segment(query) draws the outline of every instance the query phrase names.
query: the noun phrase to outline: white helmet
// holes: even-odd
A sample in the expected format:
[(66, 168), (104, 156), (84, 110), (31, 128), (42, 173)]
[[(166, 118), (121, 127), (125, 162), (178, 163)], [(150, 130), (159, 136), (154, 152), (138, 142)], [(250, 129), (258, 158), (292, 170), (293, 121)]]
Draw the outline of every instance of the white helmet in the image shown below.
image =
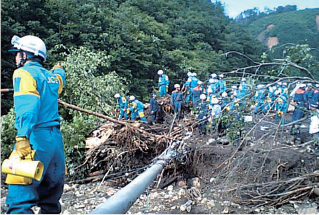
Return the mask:
[(204, 100), (205, 98), (206, 100), (206, 95), (205, 94), (201, 94), (200, 97), (200, 99)]
[(212, 78), (216, 78), (218, 76), (214, 73), (212, 74), (211, 75)]
[(35, 36), (29, 35), (25, 36), (21, 38), (15, 35), (14, 35), (11, 41), (11, 43), (14, 47), (14, 49), (8, 51), (10, 51), (10, 52), (23, 50), (31, 53), (35, 55), (33, 56), (38, 56), (42, 57), (45, 62), (47, 56), (46, 53), (47, 52), (45, 44), (40, 38)]
[(175, 88), (180, 88), (180, 85), (179, 84), (175, 84), (174, 87)]
[(225, 91), (222, 93), (222, 97), (225, 97), (223, 98), (227, 97), (227, 93)]
[(220, 74), (219, 77), (222, 78), (225, 76), (222, 74)]
[(235, 89), (237, 89), (237, 87), (238, 86), (234, 85), (230, 88)]
[(191, 73), (193, 74), (191, 75), (196, 77), (197, 75), (197, 73), (193, 72), (195, 73)]
[(163, 70), (158, 70), (158, 75), (162, 75), (163, 74)]
[(207, 91), (208, 93), (212, 93), (213, 91), (211, 87), (208, 87)]
[(318, 88), (319, 88), (319, 84), (315, 84), (315, 87)]
[(282, 85), (282, 82), (278, 82), (277, 85)]
[(210, 80), (209, 78), (209, 83), (214, 83), (214, 79), (212, 77)]
[(130, 96), (129, 99), (130, 101), (134, 101), (135, 100), (135, 96)]
[(218, 103), (218, 99), (216, 98), (212, 98), (211, 103), (213, 104), (217, 104)]
[(311, 84), (313, 83), (308, 83), (307, 85), (308, 87), (313, 85)]
[(198, 81), (197, 84), (200, 85), (202, 84), (202, 81)]
[(287, 86), (287, 83), (285, 82), (282, 83), (283, 86)]
[(192, 74), (193, 73), (189, 72), (187, 74), (188, 77), (192, 76)]
[(300, 84), (300, 88), (305, 88), (306, 86), (306, 84)]
[(118, 94), (117, 92), (114, 96), (115, 98), (119, 98), (120, 96), (119, 92)]
[(242, 83), (243, 82), (247, 80), (244, 78), (241, 79)]
[(264, 85), (260, 84), (258, 86), (257, 84), (257, 89), (260, 89), (264, 87), (262, 86)]

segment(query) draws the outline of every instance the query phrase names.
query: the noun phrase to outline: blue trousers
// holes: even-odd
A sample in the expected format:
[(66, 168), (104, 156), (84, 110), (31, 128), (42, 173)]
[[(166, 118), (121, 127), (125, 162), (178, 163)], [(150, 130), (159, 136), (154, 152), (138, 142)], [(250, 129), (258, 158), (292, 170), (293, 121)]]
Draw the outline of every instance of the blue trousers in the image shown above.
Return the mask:
[(120, 114), (119, 118), (122, 119), (124, 114), (124, 118), (127, 119), (128, 119), (128, 115), (126, 111), (124, 111), (124, 108), (120, 108)]
[(131, 120), (135, 120), (138, 115), (142, 121), (147, 121), (146, 117), (145, 119), (144, 111), (142, 110), (138, 110), (134, 112), (132, 112), (131, 116)]
[(51, 128), (38, 128), (33, 130), (30, 137), (30, 144), (32, 145), (32, 149), (37, 151), (36, 152), (34, 160), (41, 161), (44, 165), (43, 175), (40, 181), (33, 180), (32, 185), (9, 185), (8, 194), (6, 199), (7, 209), (7, 213), (15, 213), (34, 214), (30, 207), (36, 206), (41, 207), (40, 214), (46, 213), (53, 214), (57, 214), (61, 212), (61, 206), (58, 200), (61, 198), (63, 191), (65, 175), (65, 160), (62, 134), (58, 128), (53, 127)]
[(166, 85), (161, 85), (159, 88), (160, 91), (159, 96), (162, 97), (167, 95), (166, 89)]

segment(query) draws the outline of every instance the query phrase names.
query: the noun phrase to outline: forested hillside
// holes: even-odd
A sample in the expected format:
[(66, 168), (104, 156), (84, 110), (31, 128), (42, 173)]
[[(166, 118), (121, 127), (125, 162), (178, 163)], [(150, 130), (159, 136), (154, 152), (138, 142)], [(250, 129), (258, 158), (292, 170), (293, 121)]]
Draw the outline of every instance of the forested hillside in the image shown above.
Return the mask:
[[(157, 81), (157, 69), (164, 69), (174, 83), (185, 79), (187, 71), (196, 71), (203, 78), (208, 78), (209, 73), (229, 71), (231, 67), (238, 67), (247, 65), (247, 61), (241, 58), (231, 57), (226, 59), (220, 54), (232, 50), (240, 52), (257, 59), (260, 55), (262, 50), (257, 40), (251, 38), (248, 32), (224, 16), (222, 7), (220, 3), (213, 4), (208, 0), (153, 0), (130, 0), (84, 1), (32, 0), (28, 1), (16, 0), (11, 1), (6, 0), (2, 2), (2, 88), (11, 87), (11, 76), (14, 69), (13, 57), (8, 55), (7, 51), (10, 47), (10, 41), (13, 35), (20, 35), (32, 34), (43, 38), (47, 45), (49, 56), (47, 67), (51, 66), (59, 60), (65, 60), (65, 56), (62, 57), (58, 54), (72, 47), (85, 47), (95, 52), (102, 51), (108, 57), (108, 66), (97, 68), (97, 74), (103, 75), (115, 71), (119, 76), (127, 78), (129, 91), (147, 100)], [(2, 96), (2, 114), (6, 113), (11, 105), (9, 96)], [(53, 50), (54, 46), (62, 43), (66, 47)]]
[[(262, 43), (270, 48), (274, 46), (274, 57), (282, 57), (282, 53), (284, 48), (285, 48), (285, 44), (308, 44), (310, 48), (318, 49), (319, 45), (319, 9), (308, 9), (304, 10), (296, 11), (291, 11), (279, 13), (270, 14), (266, 16), (261, 16), (254, 19), (256, 20), (249, 23), (247, 28), (254, 38), (258, 38)], [(315, 56), (319, 57), (319, 50), (312, 52)]]

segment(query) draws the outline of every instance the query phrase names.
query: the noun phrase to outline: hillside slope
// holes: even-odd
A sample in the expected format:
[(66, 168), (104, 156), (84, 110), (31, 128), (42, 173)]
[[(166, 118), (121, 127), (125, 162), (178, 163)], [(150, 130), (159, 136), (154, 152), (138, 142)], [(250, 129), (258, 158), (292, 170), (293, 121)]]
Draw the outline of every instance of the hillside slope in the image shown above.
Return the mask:
[(256, 20), (248, 25), (248, 29), (255, 38), (256, 38), (269, 48), (271, 48), (276, 45), (282, 45), (288, 43), (304, 44), (305, 43), (309, 44), (313, 48), (319, 48), (319, 8), (317, 9), (309, 9), (297, 11), (292, 11), (279, 14), (270, 15)]

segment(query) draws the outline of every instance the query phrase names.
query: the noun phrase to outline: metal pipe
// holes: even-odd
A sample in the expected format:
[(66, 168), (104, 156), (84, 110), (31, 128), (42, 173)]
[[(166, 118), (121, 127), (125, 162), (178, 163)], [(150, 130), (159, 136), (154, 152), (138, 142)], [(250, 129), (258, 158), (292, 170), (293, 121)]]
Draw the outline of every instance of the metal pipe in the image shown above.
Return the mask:
[[(119, 191), (96, 207), (90, 214), (122, 214), (126, 213), (129, 209), (144, 191), (145, 191), (155, 178), (162, 170), (168, 161), (173, 158), (176, 154), (175, 150), (166, 150), (152, 166), (140, 175), (130, 183)], [(177, 145), (172, 144), (174, 145), (169, 148), (173, 148)]]

